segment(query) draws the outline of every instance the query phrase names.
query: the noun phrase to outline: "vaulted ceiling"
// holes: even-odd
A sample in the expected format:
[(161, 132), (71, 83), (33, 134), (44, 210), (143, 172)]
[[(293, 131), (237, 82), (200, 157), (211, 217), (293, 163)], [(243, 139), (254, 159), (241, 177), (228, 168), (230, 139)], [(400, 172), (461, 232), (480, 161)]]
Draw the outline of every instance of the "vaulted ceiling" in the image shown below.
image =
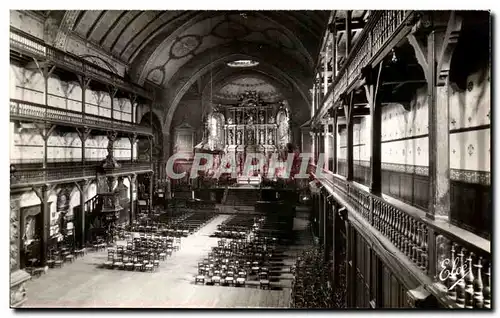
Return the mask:
[[(60, 26), (67, 28), (69, 32), (101, 48), (107, 53), (128, 65), (131, 70), (135, 70), (136, 80), (142, 82), (147, 78), (158, 84), (166, 84), (173, 74), (189, 60), (214, 47), (234, 42), (246, 42), (259, 44), (259, 49), (276, 48), (289, 58), (294, 60), (307, 71), (313, 66), (328, 17), (328, 11), (134, 11), (112, 10), (88, 10), (86, 11), (67, 11)], [(213, 59), (220, 57), (215, 53)]]
[[(304, 104), (308, 105), (308, 89), (311, 85), (317, 58), (330, 13), (329, 11), (133, 11), (111, 10), (53, 12), (60, 19), (58, 32), (83, 41), (86, 46), (97, 48), (117, 64), (121, 64), (129, 77), (140, 85), (148, 81), (166, 90), (160, 102), (174, 108), (185, 92), (201, 77), (235, 59), (249, 58), (260, 62), (261, 70), (271, 76), (286, 77), (287, 85), (297, 90), (304, 99)], [(74, 51), (80, 48), (69, 47), (66, 40), (66, 50)]]

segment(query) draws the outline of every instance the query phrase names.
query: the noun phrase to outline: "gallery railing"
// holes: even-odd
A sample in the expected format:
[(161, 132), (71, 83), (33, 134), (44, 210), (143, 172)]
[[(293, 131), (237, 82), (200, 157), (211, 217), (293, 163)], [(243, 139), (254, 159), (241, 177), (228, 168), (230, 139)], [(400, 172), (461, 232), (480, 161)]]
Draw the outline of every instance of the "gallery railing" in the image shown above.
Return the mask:
[(467, 231), (443, 221), (434, 221), (425, 216), (425, 212), (412, 207), (407, 207), (383, 196), (370, 193), (367, 188), (354, 182), (347, 181), (344, 177), (326, 171), (320, 175), (316, 174), (317, 180), (335, 193), (339, 197), (348, 204), (347, 208), (369, 222), (373, 228), (382, 234), (414, 264), (421, 271), (427, 275), (433, 282), (427, 289), (439, 299), (442, 306), (454, 308), (491, 308), (491, 281), (492, 259), (490, 249), (490, 242)]
[[(361, 73), (361, 69), (372, 63), (379, 58), (382, 54), (386, 54), (385, 49), (387, 45), (403, 28), (411, 20), (414, 11), (408, 10), (385, 10), (381, 11), (373, 11), (366, 25), (361, 32), (352, 49), (338, 73), (320, 105), (329, 107), (337, 102), (342, 94), (355, 82), (358, 80)], [(323, 113), (322, 111), (317, 113)]]
[(20, 119), (36, 120), (54, 123), (62, 123), (70, 125), (80, 125), (90, 127), (90, 128), (95, 127), (106, 130), (118, 130), (133, 133), (149, 135), (152, 135), (152, 128), (141, 126), (133, 123), (80, 112), (30, 102), (12, 99), (10, 101), (10, 112), (11, 118)]
[(10, 44), (11, 48), (24, 54), (40, 59), (51, 61), (56, 65), (62, 67), (79, 74), (83, 74), (99, 82), (105, 82), (129, 92), (135, 93), (150, 100), (153, 98), (153, 93), (139, 86), (127, 81), (121, 76), (98, 66), (82, 58), (67, 52), (62, 51), (44, 43), (42, 40), (32, 36), (18, 29), (10, 27)]
[(103, 171), (100, 167), (100, 165), (76, 165), (65, 167), (51, 167), (43, 169), (39, 168), (11, 169), (10, 176), (11, 187), (18, 187), (27, 186), (35, 184), (50, 183), (67, 180), (74, 180), (86, 178), (93, 178), (100, 174), (122, 175), (129, 173), (146, 173), (152, 171), (151, 164), (143, 162), (134, 163), (128, 162), (120, 163), (120, 167), (110, 170)]

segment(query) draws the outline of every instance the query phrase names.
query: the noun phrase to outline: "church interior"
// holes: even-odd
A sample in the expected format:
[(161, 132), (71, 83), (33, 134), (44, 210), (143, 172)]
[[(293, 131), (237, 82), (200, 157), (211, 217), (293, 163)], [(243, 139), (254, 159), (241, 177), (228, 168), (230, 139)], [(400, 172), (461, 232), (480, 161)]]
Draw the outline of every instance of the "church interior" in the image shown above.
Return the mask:
[(316, 11), (260, 11), (10, 10), (10, 138), (10, 308), (316, 308), (345, 309), (423, 308), (428, 309), (491, 308), (492, 281), (491, 106), (491, 19), (488, 11), (342, 10)]

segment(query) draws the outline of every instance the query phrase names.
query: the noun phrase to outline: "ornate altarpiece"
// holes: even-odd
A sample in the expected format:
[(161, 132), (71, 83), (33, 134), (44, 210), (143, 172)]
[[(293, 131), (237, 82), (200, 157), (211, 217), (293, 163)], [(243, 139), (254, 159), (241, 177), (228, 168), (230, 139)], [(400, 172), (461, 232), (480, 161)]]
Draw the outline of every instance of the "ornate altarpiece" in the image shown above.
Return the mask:
[[(274, 153), (283, 149), (290, 140), (289, 117), (285, 102), (275, 103), (264, 103), (256, 91), (248, 91), (240, 96), (238, 104), (234, 105), (218, 105), (212, 108), (214, 109), (208, 119), (208, 143), (216, 149), (221, 149), (228, 156), (232, 156), (237, 166), (237, 175), (243, 175), (246, 154), (253, 153), (262, 153), (267, 157)], [(255, 174), (263, 174), (264, 170), (260, 172), (256, 171)]]

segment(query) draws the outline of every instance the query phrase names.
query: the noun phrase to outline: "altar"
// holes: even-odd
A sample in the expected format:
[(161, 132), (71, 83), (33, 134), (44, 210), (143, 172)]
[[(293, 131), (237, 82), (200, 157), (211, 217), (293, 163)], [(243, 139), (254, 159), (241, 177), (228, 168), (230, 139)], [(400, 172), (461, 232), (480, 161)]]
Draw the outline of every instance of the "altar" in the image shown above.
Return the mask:
[[(273, 155), (284, 150), (290, 142), (289, 112), (287, 102), (282, 100), (271, 102), (263, 101), (259, 93), (254, 91), (247, 91), (238, 98), (238, 103), (228, 104), (211, 104), (211, 111), (206, 118), (205, 122), (204, 139), (195, 147), (195, 152), (201, 152), (208, 153), (214, 156), (213, 166), (207, 169), (204, 175), (226, 180), (237, 185), (260, 185), (266, 177), (268, 161)], [(217, 174), (217, 170), (225, 172)], [(264, 162), (259, 162), (259, 158)]]

